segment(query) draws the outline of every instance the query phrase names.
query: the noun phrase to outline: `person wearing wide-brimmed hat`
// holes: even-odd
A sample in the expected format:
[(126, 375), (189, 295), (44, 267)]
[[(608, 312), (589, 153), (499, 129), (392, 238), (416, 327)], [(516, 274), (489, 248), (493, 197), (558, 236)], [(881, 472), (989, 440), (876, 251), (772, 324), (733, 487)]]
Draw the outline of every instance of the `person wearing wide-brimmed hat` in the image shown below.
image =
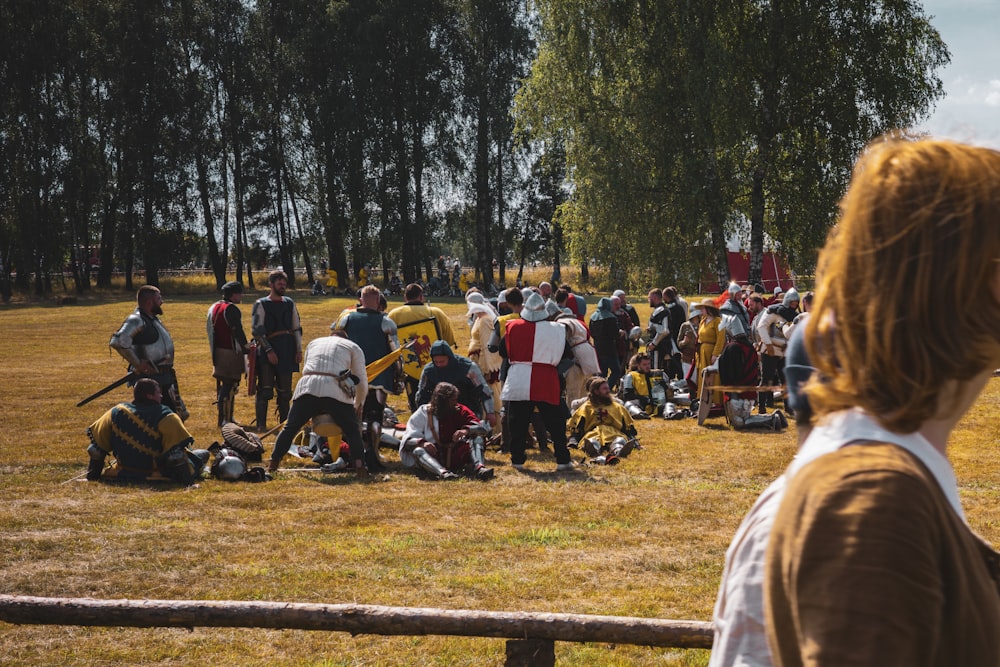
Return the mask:
[[(721, 354), (725, 346), (725, 334), (720, 328), (721, 321), (719, 308), (712, 299), (707, 298), (694, 306), (701, 313), (698, 328), (698, 344), (697, 365), (698, 389), (696, 395), (700, 396), (701, 380), (701, 372), (716, 361)], [(722, 401), (721, 392), (711, 400), (718, 402)]]

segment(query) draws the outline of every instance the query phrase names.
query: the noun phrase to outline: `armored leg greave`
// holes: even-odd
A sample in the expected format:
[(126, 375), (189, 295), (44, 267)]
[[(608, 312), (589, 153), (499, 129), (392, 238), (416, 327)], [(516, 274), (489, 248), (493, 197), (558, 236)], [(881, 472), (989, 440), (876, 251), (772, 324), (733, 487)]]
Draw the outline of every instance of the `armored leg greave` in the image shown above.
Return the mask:
[(92, 443), (88, 448), (89, 462), (86, 477), (87, 481), (96, 481), (100, 480), (105, 466), (106, 452)]
[(595, 457), (599, 455), (602, 449), (596, 440), (589, 438), (584, 438), (581, 444), (581, 448), (588, 457)]
[(224, 422), (234, 422), (234, 411), (235, 399), (238, 388), (238, 382), (226, 381), (217, 380), (218, 421), (218, 425), (220, 428)]
[(452, 474), (439, 462), (422, 447), (418, 447), (413, 450), (413, 454), (417, 461), (419, 466), (424, 469), (439, 477), (446, 477)]

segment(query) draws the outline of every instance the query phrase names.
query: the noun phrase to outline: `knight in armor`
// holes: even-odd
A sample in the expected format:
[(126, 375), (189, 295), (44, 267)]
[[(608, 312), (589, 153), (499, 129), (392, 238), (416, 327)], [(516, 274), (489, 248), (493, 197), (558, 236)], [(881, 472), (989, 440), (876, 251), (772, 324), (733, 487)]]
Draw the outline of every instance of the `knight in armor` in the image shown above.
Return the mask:
[(751, 317), (749, 312), (743, 302), (742, 291), (738, 284), (734, 283), (730, 283), (727, 289), (728, 299), (719, 307), (721, 315), (724, 317), (728, 316), (737, 318), (740, 324), (740, 328), (749, 336), (751, 331)]
[[(759, 359), (745, 327), (743, 318), (731, 312), (723, 314), (719, 329), (726, 334), (729, 341), (718, 360), (719, 379), (723, 385), (752, 387), (759, 385), (760, 377)], [(780, 431), (787, 427), (788, 422), (781, 410), (776, 410), (770, 415), (752, 415), (752, 410), (758, 392), (750, 390), (739, 392), (725, 392), (725, 407), (727, 416), (734, 429), (739, 430), (754, 428), (762, 428), (774, 431)]]
[(617, 386), (622, 374), (620, 355), (625, 335), (620, 328), (619, 321), (613, 310), (613, 298), (603, 297), (598, 301), (596, 311), (590, 316), (589, 327), (598, 358), (602, 375), (609, 378), (611, 386)]
[(652, 367), (662, 370), (668, 370), (673, 355), (674, 339), (671, 332), (668, 305), (663, 298), (663, 290), (656, 288), (648, 292), (648, 301), (651, 311), (648, 322), (647, 329), (648, 340), (646, 350), (650, 354)]
[(257, 356), (256, 426), (259, 433), (267, 430), (268, 405), (271, 399), (276, 397), (279, 421), (287, 420), (292, 393), (292, 374), (298, 371), (302, 358), (302, 332), (299, 315), (293, 300), (285, 295), (287, 287), (287, 276), (282, 270), (271, 271), (268, 277), (270, 291), (268, 295), (257, 300), (252, 308), (252, 334), (257, 343)]
[(206, 324), (207, 332), (213, 363), (213, 376), (216, 380), (217, 392), (218, 426), (234, 421), (234, 404), (240, 382), (245, 369), (245, 361), (249, 348), (247, 339), (242, 326), (242, 315), (238, 306), (242, 301), (244, 291), (241, 282), (231, 281), (222, 286), (223, 298), (212, 305), (208, 311)]
[(174, 346), (171, 336), (158, 317), (162, 312), (162, 294), (156, 286), (144, 285), (137, 291), (137, 309), (125, 319), (119, 330), (112, 336), (109, 343), (129, 364), (129, 371), (138, 375), (152, 378), (159, 384), (162, 395), (162, 402), (178, 415), (182, 421), (189, 417), (189, 413), (179, 393), (177, 378), (174, 369)]
[(681, 352), (678, 344), (681, 327), (687, 319), (687, 312), (675, 286), (668, 286), (662, 290), (664, 304), (667, 312), (667, 322), (669, 330), (670, 344), (670, 355), (665, 366), (661, 366), (668, 379), (679, 379), (684, 377)]
[(501, 393), (507, 411), (510, 436), (509, 443), (512, 467), (523, 471), (526, 458), (527, 435), (532, 413), (537, 411), (552, 442), (557, 464), (556, 472), (571, 471), (575, 467), (566, 444), (566, 416), (568, 410), (563, 400), (558, 366), (564, 360), (573, 357), (568, 331), (563, 325), (550, 321), (545, 302), (539, 294), (533, 293), (524, 300), (519, 319), (509, 320), (506, 324), (506, 333), (500, 341), (500, 354), (508, 360), (509, 366)]
[[(457, 345), (450, 319), (444, 311), (436, 307), (426, 305), (424, 291), (419, 283), (410, 283), (404, 290), (404, 304), (395, 308), (388, 312), (388, 316), (399, 328), (409, 324), (432, 318), (436, 321), (437, 329), (442, 340), (453, 346)], [(419, 383), (408, 375), (405, 379), (408, 402), (411, 410), (416, 409), (415, 399)]]
[[(194, 440), (177, 414), (161, 402), (164, 397), (160, 384), (151, 377), (138, 379), (133, 389), (133, 401), (119, 404), (108, 411), (89, 427), (87, 432), (91, 442), (87, 450), (90, 457), (87, 474), (87, 480), (113, 479), (125, 481), (175, 481), (189, 486), (198, 480), (209, 457), (208, 450), (190, 450)], [(110, 454), (115, 458), (114, 465), (105, 470), (106, 457)]]
[[(330, 329), (343, 331), (347, 338), (357, 344), (363, 351), (366, 365), (375, 362), (399, 348), (397, 325), (379, 309), (381, 294), (375, 285), (367, 285), (360, 290), (360, 307), (343, 315)], [(382, 421), (385, 410), (388, 393), (394, 390), (397, 378), (402, 376), (402, 360), (396, 362), (370, 381), (362, 415), (366, 447), (376, 452), (381, 441)]]
[(478, 418), (486, 420), (492, 426), (496, 424), (496, 416), (492, 393), (478, 365), (468, 358), (454, 353), (447, 342), (440, 340), (433, 343), (430, 350), (431, 362), (427, 363), (422, 371), (415, 400), (418, 407), (429, 402), (436, 386), (442, 382), (447, 382), (456, 386), (459, 392), (459, 402), (471, 409)]
[(649, 354), (639, 352), (631, 358), (629, 364), (629, 372), (623, 376), (622, 385), (622, 397), (626, 408), (633, 419), (648, 419), (652, 416), (662, 414), (664, 407), (672, 397), (672, 391), (666, 381), (662, 371), (652, 369)]
[(591, 463), (606, 464), (615, 464), (628, 455), (637, 447), (638, 439), (636, 428), (628, 410), (612, 396), (610, 387), (606, 379), (600, 376), (593, 376), (587, 381), (588, 399), (574, 411), (567, 424), (568, 440), (569, 447), (580, 447), (591, 459)]
[(350, 463), (359, 475), (367, 475), (368, 470), (365, 464), (365, 446), (362, 438), (359, 418), (368, 394), (368, 386), (364, 353), (358, 345), (344, 337), (342, 330), (331, 335), (313, 340), (307, 346), (302, 374), (297, 384), (287, 419), (276, 440), (269, 464), (269, 473), (277, 470), (281, 460), (291, 447), (293, 439), (311, 419), (327, 415), (339, 429), (342, 438), (349, 446)]
[[(499, 315), (494, 324), (494, 329), (487, 343), (488, 352), (499, 354), (501, 342), (506, 333), (506, 326), (509, 321), (520, 318), (520, 313), (523, 306), (524, 296), (520, 288), (510, 288), (501, 292), (498, 298), (498, 309)], [(509, 451), (510, 434), (509, 421), (509, 413), (506, 402), (501, 399), (501, 416), (500, 420), (501, 450), (505, 452)], [(509, 360), (501, 355), (501, 365), (498, 375), (501, 391), (509, 370)], [(544, 433), (544, 426), (540, 430)]]
[(441, 382), (434, 387), (429, 403), (420, 406), (410, 417), (399, 448), (401, 461), (405, 467), (419, 467), (440, 479), (458, 479), (456, 471), (465, 472), (482, 481), (493, 479), (494, 470), (486, 466), (484, 456), (485, 440), (490, 430), (477, 417), (473, 411), (459, 402), (459, 389), (451, 383)]

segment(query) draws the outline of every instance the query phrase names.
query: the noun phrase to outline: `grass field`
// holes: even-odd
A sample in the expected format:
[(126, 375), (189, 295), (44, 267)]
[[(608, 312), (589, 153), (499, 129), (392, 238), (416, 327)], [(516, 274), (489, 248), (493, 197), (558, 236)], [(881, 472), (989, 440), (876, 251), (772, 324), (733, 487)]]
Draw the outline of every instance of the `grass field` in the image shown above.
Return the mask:
[[(210, 480), (193, 489), (110, 486), (69, 480), (85, 469), (86, 426), (111, 405), (130, 396), (124, 387), (80, 409), (74, 403), (124, 373), (125, 364), (106, 344), (134, 303), (133, 297), (119, 292), (64, 306), (24, 303), (0, 307), (0, 394), (3, 408), (0, 459), (0, 592), (9, 594), (125, 598), (264, 600), (584, 613), (709, 620), (726, 547), (737, 524), (758, 493), (782, 470), (794, 451), (794, 433), (734, 433), (718, 419), (701, 429), (693, 421), (639, 423), (643, 448), (618, 467), (581, 468), (577, 473), (556, 475), (551, 455), (530, 454), (527, 474), (515, 472), (497, 452), (487, 455), (498, 476), (488, 484), (465, 480), (447, 484), (424, 481), (401, 469), (390, 451), (390, 474), (367, 481), (318, 473), (282, 474), (270, 484), (232, 484)], [(0, 625), (0, 662), (6, 665), (107, 664), (196, 665), (501, 665), (503, 640), (441, 637), (378, 637), (316, 632), (212, 629), (179, 630)], [(1000, 378), (995, 378), (956, 434), (951, 450), (970, 524), (993, 544), (1000, 544), (1000, 505), (998, 501)], [(176, 343), (180, 387), (193, 416), (187, 424), (201, 447), (216, 440), (214, 389), (203, 321), (213, 294), (175, 296), (165, 287), (164, 320)], [(556, 643), (560, 665), (703, 665), (709, 653), (624, 646)], [(322, 335), (348, 300), (309, 296), (295, 292), (307, 341)], [(439, 303), (450, 315), (465, 349), (468, 333), (462, 305)], [(250, 422), (254, 408), (242, 387), (236, 419)], [(246, 294), (245, 326), (253, 295)], [(636, 302), (644, 319), (649, 309)]]

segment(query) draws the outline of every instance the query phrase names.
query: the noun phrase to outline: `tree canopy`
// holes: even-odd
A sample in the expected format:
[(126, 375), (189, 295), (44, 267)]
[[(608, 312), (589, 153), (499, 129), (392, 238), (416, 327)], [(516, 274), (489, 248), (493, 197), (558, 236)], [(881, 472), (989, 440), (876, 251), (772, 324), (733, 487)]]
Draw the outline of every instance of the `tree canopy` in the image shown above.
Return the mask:
[(667, 0), (606, 3), (592, 0), (537, 0), (540, 22), (539, 53), (518, 98), (517, 113), (522, 128), (537, 137), (558, 137), (564, 140), (573, 195), (562, 205), (561, 216), (572, 252), (611, 263), (615, 258), (658, 268), (661, 280), (683, 283), (710, 265), (720, 280), (728, 278), (725, 238), (748, 224), (752, 282), (759, 280), (765, 233), (800, 266), (810, 266), (834, 215), (855, 158), (866, 143), (889, 130), (907, 127), (926, 115), (943, 92), (936, 71), (949, 61), (947, 49), (917, 3), (904, 0)]
[(917, 3), (907, 0), (640, 0), (605, 2), (590, 0), (343, 0), (92, 0), (0, 0), (0, 154), (0, 292), (8, 299), (13, 287), (44, 292), (67, 270), (78, 292), (110, 283), (113, 270), (124, 271), (128, 287), (137, 268), (155, 285), (162, 269), (196, 263), (223, 284), (229, 270), (253, 286), (254, 273), (265, 261), (290, 273), (303, 266), (310, 282), (320, 255), (344, 278), (368, 263), (410, 281), (430, 276), (437, 254), (462, 254), (483, 286), (506, 280), (507, 263), (531, 258), (554, 263), (597, 261), (640, 269), (654, 279), (692, 285), (708, 265), (723, 278), (726, 238), (744, 224), (758, 259), (766, 235), (800, 266), (807, 266), (831, 223), (851, 165), (865, 143), (887, 130), (916, 123), (943, 93), (936, 72), (948, 59), (947, 49)]

